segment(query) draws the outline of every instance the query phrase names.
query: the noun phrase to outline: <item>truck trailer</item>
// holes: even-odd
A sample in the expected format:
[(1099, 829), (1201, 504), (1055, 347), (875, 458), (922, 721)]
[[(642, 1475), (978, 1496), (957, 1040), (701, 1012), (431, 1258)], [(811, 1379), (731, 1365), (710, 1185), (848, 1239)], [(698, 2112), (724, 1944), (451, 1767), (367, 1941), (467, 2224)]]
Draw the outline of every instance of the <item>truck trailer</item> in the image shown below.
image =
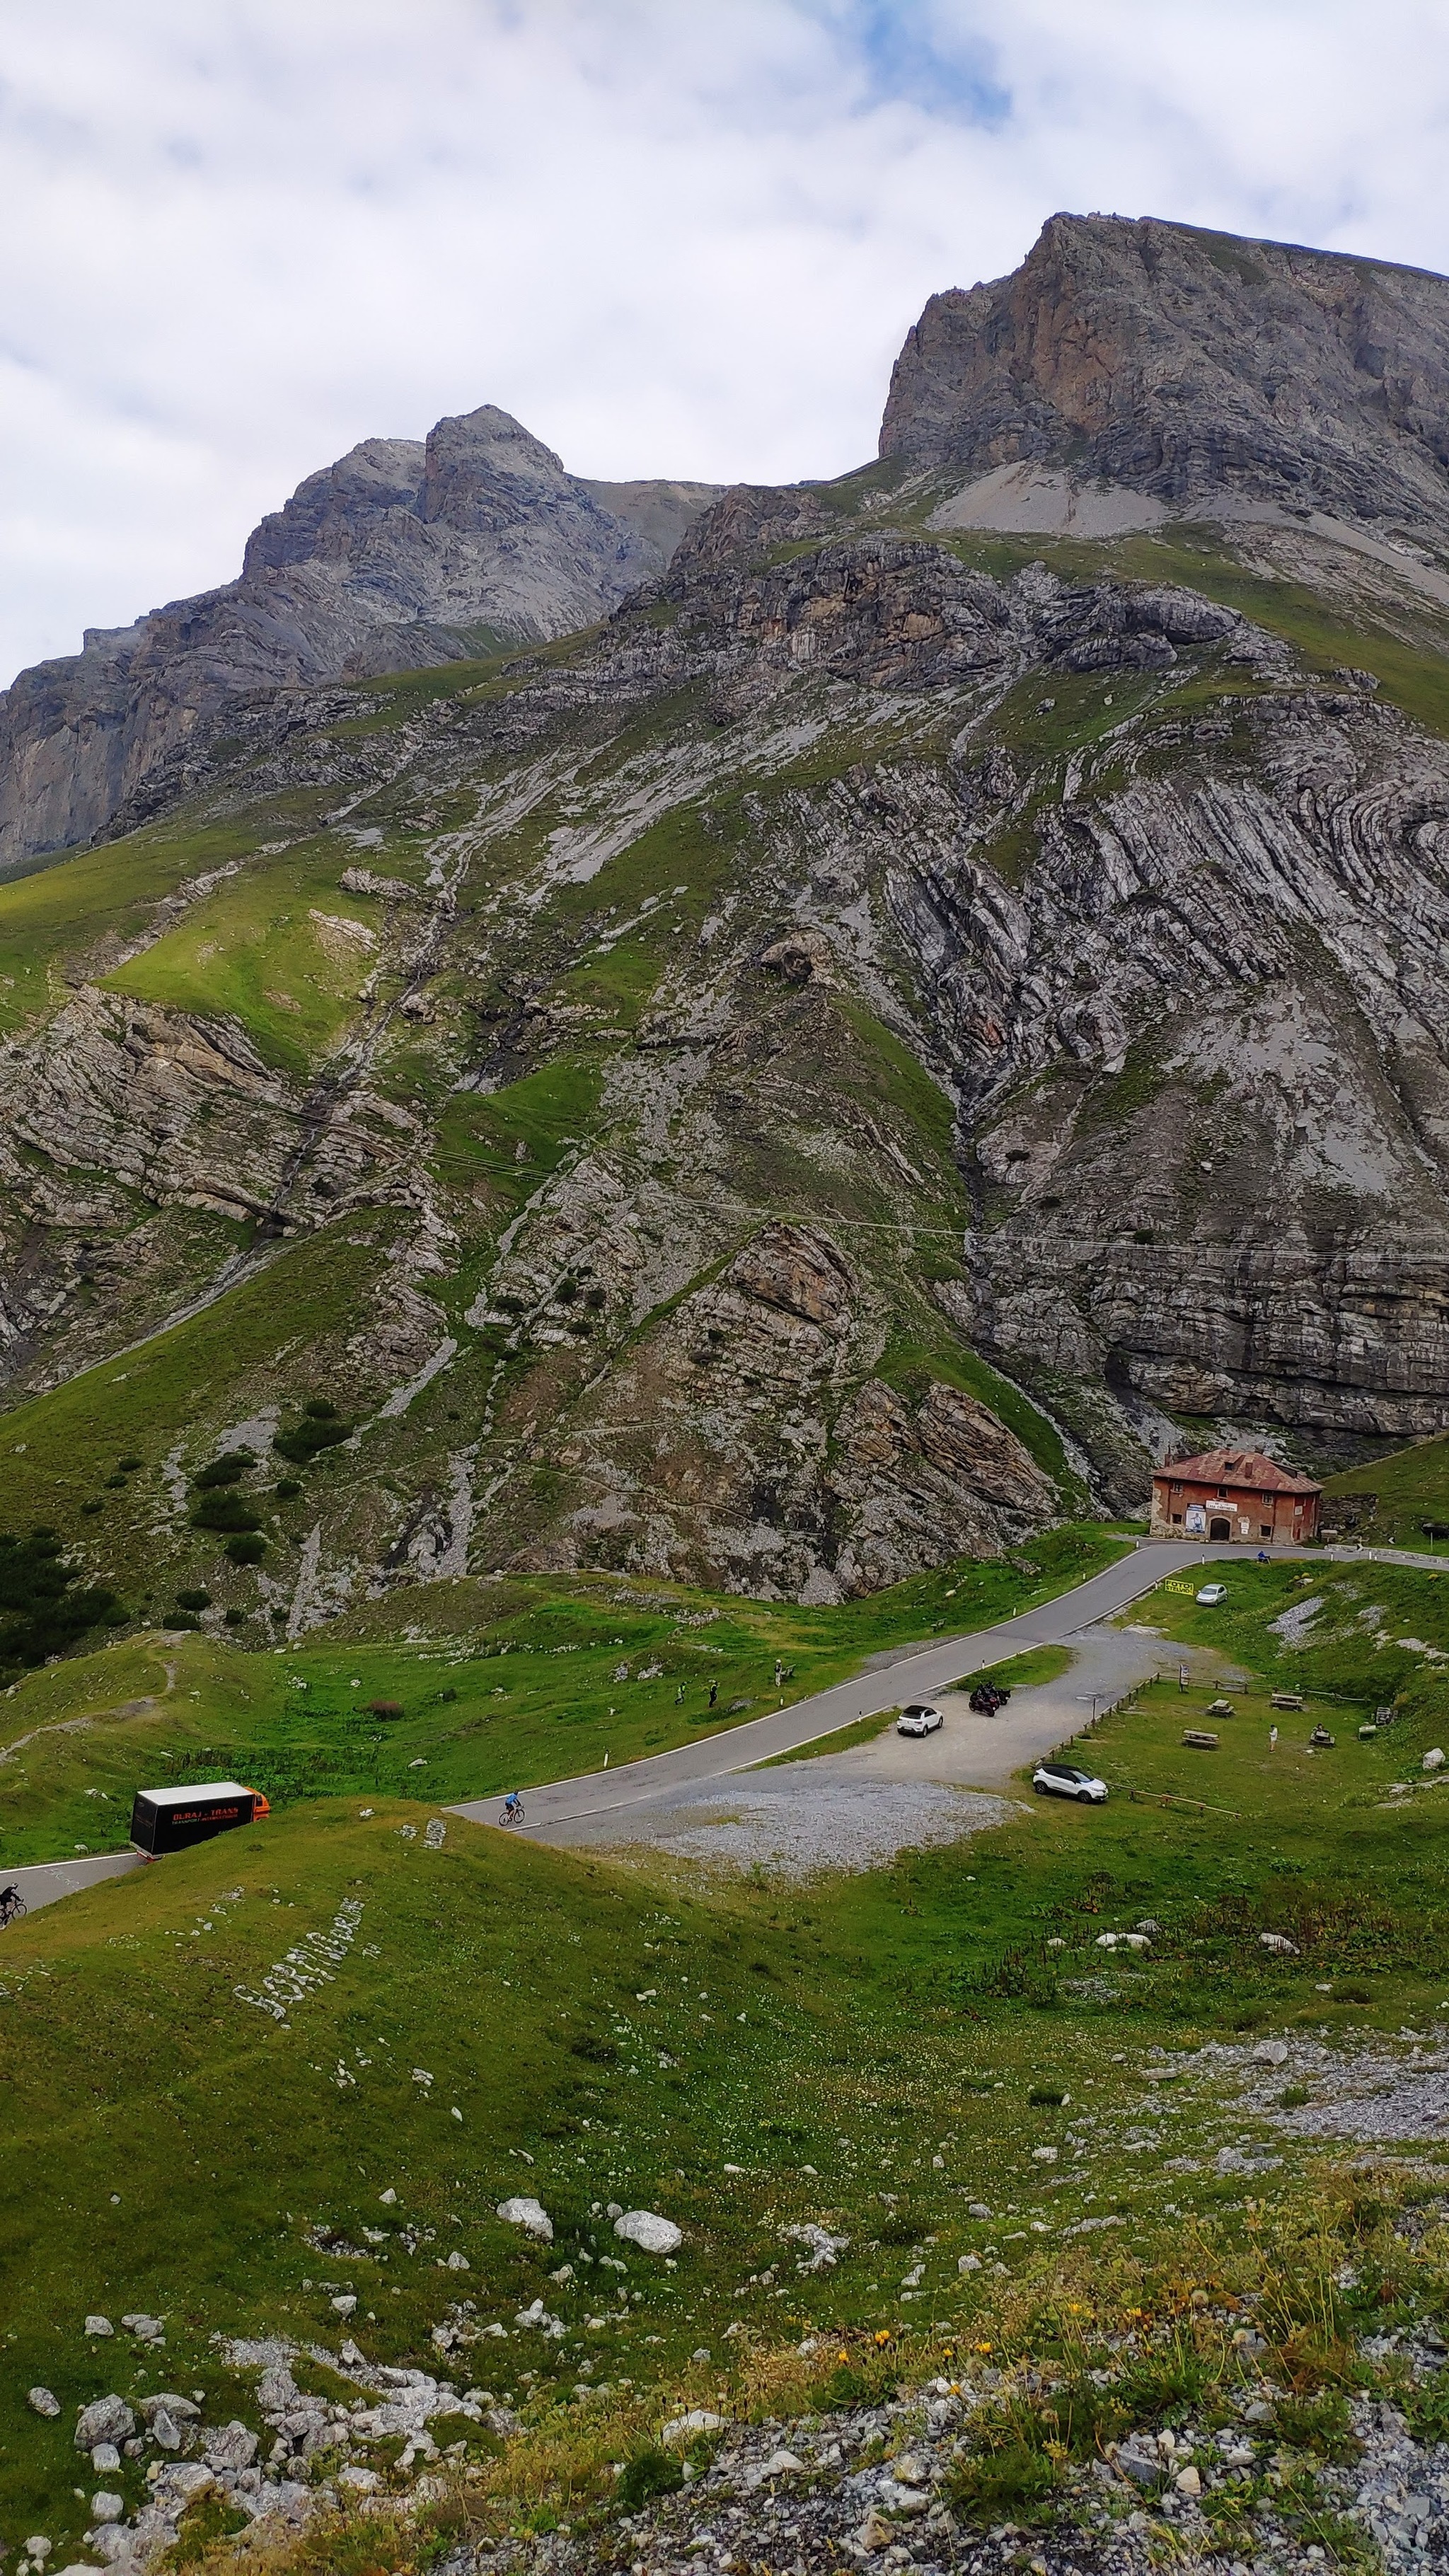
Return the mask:
[(270, 1815), (269, 1801), (258, 1792), (235, 1782), (218, 1782), (189, 1787), (161, 1788), (136, 1793), (131, 1819), (130, 1839), (149, 1858), (179, 1850)]

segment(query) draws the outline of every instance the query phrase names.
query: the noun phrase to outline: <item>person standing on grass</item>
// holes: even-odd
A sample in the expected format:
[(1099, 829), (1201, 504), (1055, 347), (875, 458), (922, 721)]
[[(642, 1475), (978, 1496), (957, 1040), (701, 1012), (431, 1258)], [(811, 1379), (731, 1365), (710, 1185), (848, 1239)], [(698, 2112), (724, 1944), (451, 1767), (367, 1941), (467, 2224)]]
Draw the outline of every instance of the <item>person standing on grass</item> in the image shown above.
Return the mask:
[(1279, 1737), (1279, 1730), (1276, 1724), (1270, 1726), (1270, 1752), (1276, 1749)]

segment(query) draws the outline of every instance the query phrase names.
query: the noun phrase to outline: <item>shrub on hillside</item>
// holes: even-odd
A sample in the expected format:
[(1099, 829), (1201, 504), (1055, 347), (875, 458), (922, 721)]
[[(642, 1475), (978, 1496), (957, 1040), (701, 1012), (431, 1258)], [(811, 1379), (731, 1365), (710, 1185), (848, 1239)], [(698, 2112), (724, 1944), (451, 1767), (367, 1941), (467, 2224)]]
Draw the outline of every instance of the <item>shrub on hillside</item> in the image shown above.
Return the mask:
[(272, 1446), (277, 1454), (297, 1465), (305, 1465), (323, 1450), (340, 1444), (351, 1436), (352, 1425), (338, 1416), (335, 1407), (329, 1406), (317, 1411), (309, 1403), (296, 1425), (275, 1434)]
[(615, 2489), (616, 2501), (626, 2513), (635, 2512), (652, 2498), (676, 2492), (684, 2483), (682, 2465), (679, 2460), (659, 2450), (647, 2449), (638, 2452), (626, 2462)]
[(225, 1532), (251, 1531), (261, 1527), (261, 1514), (245, 1498), (231, 1490), (223, 1488), (204, 1492), (193, 1505), (190, 1517), (192, 1527)]
[(41, 1664), (51, 1655), (62, 1653), (92, 1626), (119, 1624), (125, 1614), (115, 1592), (101, 1585), (77, 1589), (74, 1569), (63, 1560), (60, 1539), (49, 1528), (37, 1527), (25, 1538), (0, 1532), (0, 1671)]
[(238, 1565), (250, 1565), (259, 1563), (266, 1553), (266, 1541), (259, 1533), (248, 1531), (233, 1537), (227, 1543), (224, 1552), (231, 1562)]
[(221, 1454), (200, 1470), (192, 1480), (193, 1490), (203, 1490), (234, 1485), (247, 1473), (255, 1462), (250, 1451), (231, 1451)]

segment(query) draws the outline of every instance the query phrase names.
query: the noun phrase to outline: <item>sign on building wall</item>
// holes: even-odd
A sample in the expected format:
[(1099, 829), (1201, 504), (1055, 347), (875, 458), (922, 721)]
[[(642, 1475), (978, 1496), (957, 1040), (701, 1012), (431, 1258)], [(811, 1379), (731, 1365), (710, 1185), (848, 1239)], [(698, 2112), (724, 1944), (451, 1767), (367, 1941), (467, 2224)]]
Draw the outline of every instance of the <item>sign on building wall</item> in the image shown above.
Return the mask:
[(1205, 1507), (1201, 1504), (1191, 1504), (1186, 1507), (1185, 1518), (1185, 1533), (1190, 1536), (1201, 1536), (1206, 1534), (1207, 1520)]

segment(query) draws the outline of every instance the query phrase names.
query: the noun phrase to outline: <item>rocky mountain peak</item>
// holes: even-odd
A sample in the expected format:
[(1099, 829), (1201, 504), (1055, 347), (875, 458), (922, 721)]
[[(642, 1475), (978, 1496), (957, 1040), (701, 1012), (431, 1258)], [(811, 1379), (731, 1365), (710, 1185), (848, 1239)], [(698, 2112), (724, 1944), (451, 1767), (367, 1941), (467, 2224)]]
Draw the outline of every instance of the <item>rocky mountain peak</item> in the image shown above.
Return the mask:
[(0, 867), (102, 835), (121, 811), (140, 812), (160, 771), (230, 699), (255, 691), (444, 663), (504, 642), (546, 640), (592, 624), (665, 566), (689, 521), (715, 497), (715, 487), (675, 483), (591, 484), (568, 473), (557, 455), (503, 409), (491, 404), (438, 421), (426, 440), (371, 438), (304, 480), (282, 509), (265, 517), (247, 543), (240, 580), (152, 612), (127, 630), (88, 630), (82, 653), (25, 671), (0, 698)]
[(575, 500), (576, 488), (558, 456), (510, 415), (491, 403), (466, 414), (440, 418), (426, 441), (421, 513), (426, 519), (462, 529), (495, 527), (509, 508), (526, 509), (541, 500)]
[(1449, 279), (1386, 262), (1225, 235), (1151, 218), (1053, 215), (1022, 265), (1006, 278), (933, 296), (907, 337), (893, 374), (880, 437), (881, 454), (960, 466), (979, 475), (1028, 460), (1139, 491), (1174, 509), (1229, 499), (1405, 528), (1449, 545)]

